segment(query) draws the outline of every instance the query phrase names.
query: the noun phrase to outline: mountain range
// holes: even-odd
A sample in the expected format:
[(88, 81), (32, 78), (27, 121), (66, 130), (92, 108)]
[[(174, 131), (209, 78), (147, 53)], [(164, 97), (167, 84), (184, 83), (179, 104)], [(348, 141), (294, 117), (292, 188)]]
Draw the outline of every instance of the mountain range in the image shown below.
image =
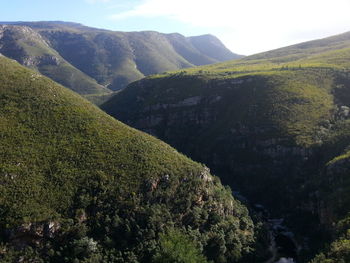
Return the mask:
[(120, 90), (130, 83), (147, 75), (173, 70), (214, 63), (242, 57), (228, 50), (215, 36), (207, 35), (192, 37), (185, 37), (179, 34), (164, 34), (152, 31), (134, 32), (119, 32), (93, 28), (74, 23), (56, 21), (58, 22), (0, 22), (0, 52), (5, 56), (15, 59), (23, 65), (36, 70), (93, 101), (98, 102), (103, 100), (114, 91)]

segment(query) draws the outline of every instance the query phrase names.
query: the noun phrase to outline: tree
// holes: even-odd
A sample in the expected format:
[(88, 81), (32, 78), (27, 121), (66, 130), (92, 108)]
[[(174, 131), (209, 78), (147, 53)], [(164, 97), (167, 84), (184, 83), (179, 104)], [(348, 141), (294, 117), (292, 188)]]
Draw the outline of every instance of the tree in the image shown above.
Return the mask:
[(204, 263), (208, 262), (206, 258), (202, 255), (199, 249), (193, 241), (189, 239), (189, 237), (180, 231), (175, 229), (170, 229), (166, 234), (160, 234), (160, 237), (159, 241), (160, 245), (160, 250), (155, 256), (153, 262), (156, 263)]

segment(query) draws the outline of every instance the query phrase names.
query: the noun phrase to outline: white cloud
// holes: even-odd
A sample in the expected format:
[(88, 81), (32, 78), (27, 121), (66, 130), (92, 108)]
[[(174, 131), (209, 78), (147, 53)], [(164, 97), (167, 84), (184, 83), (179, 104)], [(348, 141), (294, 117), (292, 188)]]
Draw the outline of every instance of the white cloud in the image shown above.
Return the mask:
[(128, 11), (113, 15), (111, 18), (118, 20), (137, 17), (150, 18), (170, 18), (195, 27), (206, 28), (208, 32), (218, 35), (233, 51), (244, 53), (252, 53), (306, 40), (333, 34), (335, 32), (350, 30), (350, 16), (347, 14), (350, 9), (350, 0), (344, 0), (241, 0), (145, 0)]

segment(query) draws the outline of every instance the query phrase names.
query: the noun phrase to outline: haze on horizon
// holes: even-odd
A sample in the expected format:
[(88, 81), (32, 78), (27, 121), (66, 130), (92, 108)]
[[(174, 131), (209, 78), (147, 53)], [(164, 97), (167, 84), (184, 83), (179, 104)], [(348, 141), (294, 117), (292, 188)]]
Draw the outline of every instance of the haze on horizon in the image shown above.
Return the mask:
[(206, 34), (212, 34), (218, 37), (231, 51), (240, 54), (248, 55), (306, 41), (325, 37), (345, 32), (350, 30), (350, 17), (348, 13), (350, 6), (350, 0), (309, 0), (305, 1), (299, 0), (290, 1), (272, 0), (182, 0), (173, 1), (167, 0), (77, 0), (73, 1), (65, 0), (51, 2), (44, 0), (14, 0), (10, 1), (0, 0), (2, 7), (0, 11), (1, 21), (41, 21), (58, 20), (76, 22), (89, 26), (119, 31), (133, 31), (152, 30), (167, 33), (177, 32), (187, 36)]

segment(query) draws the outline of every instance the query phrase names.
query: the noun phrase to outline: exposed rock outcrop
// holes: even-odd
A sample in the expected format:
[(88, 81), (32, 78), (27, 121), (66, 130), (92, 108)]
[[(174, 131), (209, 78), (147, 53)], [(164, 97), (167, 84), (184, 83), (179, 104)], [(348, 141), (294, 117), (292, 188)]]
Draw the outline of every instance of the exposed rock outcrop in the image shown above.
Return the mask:
[(9, 230), (7, 232), (8, 238), (11, 244), (12, 244), (18, 248), (23, 248), (30, 245), (39, 245), (46, 241), (44, 239), (54, 238), (56, 234), (61, 228), (61, 224), (57, 221), (47, 221), (49, 222), (26, 223), (15, 229)]

